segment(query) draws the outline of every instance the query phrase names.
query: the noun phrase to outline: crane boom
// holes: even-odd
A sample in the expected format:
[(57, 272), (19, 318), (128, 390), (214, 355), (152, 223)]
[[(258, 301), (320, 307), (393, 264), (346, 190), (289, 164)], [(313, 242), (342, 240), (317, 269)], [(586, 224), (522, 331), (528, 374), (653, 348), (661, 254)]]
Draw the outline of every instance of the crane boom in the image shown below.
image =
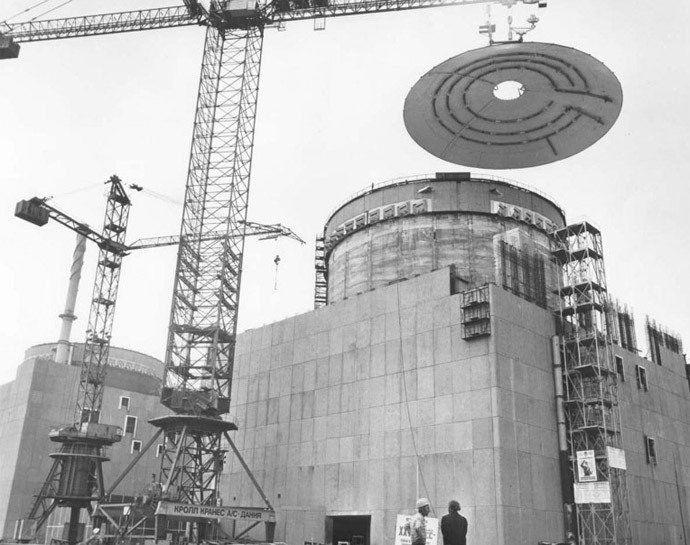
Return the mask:
[[(282, 236), (296, 240), (304, 244), (304, 241), (290, 229), (279, 224), (267, 225), (246, 221), (247, 228), (243, 236), (262, 236), (266, 238), (272, 238)], [(178, 245), (181, 239), (179, 235), (170, 235), (172, 236), (153, 237), (140, 239), (127, 246), (129, 251), (135, 250)], [(226, 237), (226, 234), (222, 233), (208, 236), (201, 241), (214, 240), (220, 240)]]
[(69, 38), (154, 29), (187, 26), (201, 23), (200, 16), (192, 14), (186, 6), (173, 7), (143, 10), (46, 20), (35, 20), (13, 24), (5, 22), (0, 24), (0, 34), (8, 37), (17, 42), (27, 42)]
[[(99, 35), (195, 25), (218, 25), (218, 21), (199, 10), (184, 5), (161, 8), (120, 12), (58, 19), (38, 20), (15, 23), (0, 22), (0, 36), (4, 36), (18, 43)], [(495, 0), (371, 0), (359, 1), (337, 0), (275, 0), (258, 10), (258, 19), (265, 25), (286, 21), (405, 10), (410, 9), (490, 3)]]

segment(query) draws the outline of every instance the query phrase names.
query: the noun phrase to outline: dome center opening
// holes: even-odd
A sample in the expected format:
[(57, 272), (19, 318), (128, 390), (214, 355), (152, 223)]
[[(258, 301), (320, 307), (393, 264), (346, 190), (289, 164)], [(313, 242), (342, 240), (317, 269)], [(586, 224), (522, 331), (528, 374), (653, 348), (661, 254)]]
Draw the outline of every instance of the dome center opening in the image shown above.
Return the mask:
[(493, 90), (494, 96), (500, 100), (509, 101), (519, 98), (524, 93), (525, 89), (524, 85), (517, 81), (511, 80), (507, 80), (496, 85)]

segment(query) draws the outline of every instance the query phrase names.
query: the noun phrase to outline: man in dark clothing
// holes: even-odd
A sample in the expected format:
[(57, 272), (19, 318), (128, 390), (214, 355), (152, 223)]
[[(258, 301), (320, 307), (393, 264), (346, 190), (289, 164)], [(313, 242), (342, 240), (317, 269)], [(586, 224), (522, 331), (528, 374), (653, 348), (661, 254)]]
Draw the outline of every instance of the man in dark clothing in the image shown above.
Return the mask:
[(460, 504), (455, 500), (450, 500), (448, 507), (449, 514), (443, 516), (441, 520), (441, 528), (444, 545), (466, 545), (466, 537), (468, 525), (466, 518), (459, 514), (460, 508)]

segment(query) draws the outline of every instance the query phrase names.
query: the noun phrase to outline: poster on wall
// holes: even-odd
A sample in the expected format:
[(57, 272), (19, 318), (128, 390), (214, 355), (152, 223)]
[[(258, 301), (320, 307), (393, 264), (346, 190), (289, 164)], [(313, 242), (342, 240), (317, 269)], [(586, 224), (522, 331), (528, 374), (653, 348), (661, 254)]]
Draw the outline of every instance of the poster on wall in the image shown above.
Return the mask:
[[(402, 515), (398, 514), (396, 521), (395, 545), (411, 545), (411, 540), (409, 524), (414, 515)], [(426, 545), (438, 545), (438, 519), (436, 518), (426, 517), (426, 528), (427, 532)]]
[(597, 481), (597, 476), (595, 454), (594, 450), (586, 450), (582, 451), (577, 451), (577, 459), (578, 482), (590, 482)]
[(610, 467), (624, 470), (628, 470), (627, 469), (625, 454), (624, 450), (608, 446), (607, 445), (608, 462)]
[(576, 504), (605, 503), (611, 503), (611, 493), (608, 480), (603, 482), (581, 483), (574, 483), (574, 499)]

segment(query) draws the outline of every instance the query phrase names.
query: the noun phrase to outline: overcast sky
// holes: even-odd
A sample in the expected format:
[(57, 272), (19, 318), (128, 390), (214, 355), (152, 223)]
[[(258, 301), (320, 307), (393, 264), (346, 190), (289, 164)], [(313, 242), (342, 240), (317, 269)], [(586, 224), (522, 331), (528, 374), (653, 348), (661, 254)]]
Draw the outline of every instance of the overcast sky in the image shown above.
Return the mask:
[[(19, 59), (0, 61), (0, 248), (0, 278), (3, 286), (1, 383), (12, 379), (27, 347), (57, 340), (76, 235), (54, 222), (40, 229), (13, 217), (15, 201), (36, 196), (53, 196), (53, 204), (100, 230), (105, 206), (103, 183), (113, 174), (145, 187), (148, 193), (134, 193), (127, 240), (178, 233), (204, 34), (203, 28), (191, 27), (23, 44)], [(441, 171), (477, 171), (439, 160), (416, 145), (404, 129), (401, 108), (411, 86), (432, 67), (464, 51), (487, 45), (476, 29), (486, 19), (484, 6), (463, 6), (329, 19), (325, 31), (314, 32), (312, 21), (289, 23), (285, 32), (266, 29), (257, 119), (249, 214), (252, 221), (287, 224), (308, 242), (304, 247), (291, 240), (251, 242), (246, 247), (239, 324), (240, 331), (310, 310), (313, 306), (313, 241), (334, 207), (362, 188), (387, 179)], [(612, 130), (593, 147), (563, 161), (528, 169), (485, 172), (513, 179), (551, 195), (566, 211), (569, 221), (586, 218), (602, 230), (609, 292), (633, 308), (639, 331), (647, 313), (690, 343), (690, 230), (687, 219), (690, 207), (689, 76), (687, 25), (690, 2), (667, 0), (661, 8), (627, 0), (550, 0), (548, 9), (532, 9), (541, 20), (527, 40), (556, 43), (584, 51), (606, 64), (620, 79), (624, 95), (623, 111)], [(176, 252), (169, 248), (135, 252), (124, 261), (112, 344), (164, 357)], [(50, 17), (111, 12), (175, 4), (174, 0), (75, 0)], [(83, 342), (94, 276), (97, 247), (89, 245), (71, 340)], [(1, 21), (39, 0), (4, 0), (0, 5)], [(61, 0), (52, 0), (43, 7), (57, 6)], [(276, 277), (275, 254), (281, 257)]]

